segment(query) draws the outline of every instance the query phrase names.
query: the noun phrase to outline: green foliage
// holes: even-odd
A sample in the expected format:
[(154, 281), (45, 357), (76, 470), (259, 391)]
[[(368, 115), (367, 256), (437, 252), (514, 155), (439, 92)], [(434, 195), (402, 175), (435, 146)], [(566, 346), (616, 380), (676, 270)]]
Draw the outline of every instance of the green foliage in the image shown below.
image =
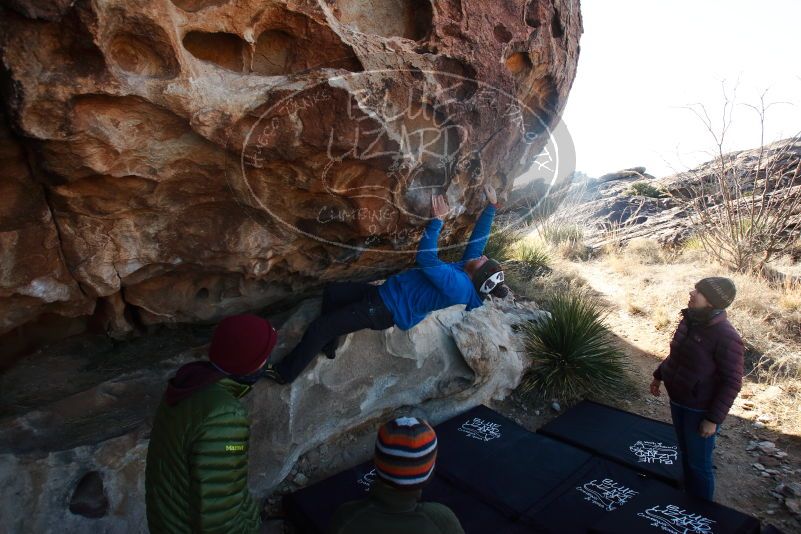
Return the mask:
[(531, 242), (521, 241), (517, 248), (517, 257), (527, 273), (541, 273), (549, 270), (549, 265), (551, 261), (550, 255), (545, 248)]
[(648, 197), (653, 198), (663, 198), (667, 196), (667, 193), (663, 190), (656, 187), (646, 182), (637, 182), (632, 184), (631, 191), (636, 195)]
[(602, 396), (616, 392), (627, 383), (627, 366), (622, 352), (615, 346), (603, 319), (603, 314), (598, 304), (588, 295), (572, 291), (555, 294), (547, 306), (553, 317), (549, 320), (528, 323), (522, 327), (526, 352), (532, 363), (521, 384), (522, 391), (526, 394), (541, 398), (555, 398), (573, 401), (590, 393)]

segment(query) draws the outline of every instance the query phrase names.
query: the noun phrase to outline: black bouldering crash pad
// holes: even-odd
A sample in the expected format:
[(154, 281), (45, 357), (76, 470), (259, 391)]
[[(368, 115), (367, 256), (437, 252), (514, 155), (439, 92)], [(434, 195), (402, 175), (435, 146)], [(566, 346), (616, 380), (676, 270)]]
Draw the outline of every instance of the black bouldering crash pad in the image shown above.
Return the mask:
[(539, 429), (537, 432), (583, 449), (596, 455), (610, 459), (648, 476), (659, 479), (679, 488), (683, 479), (680, 454), (672, 425), (590, 401), (583, 401), (577, 405)]
[(547, 497), (566, 479), (574, 474), (591, 459), (591, 455), (583, 451), (550, 438), (530, 432), (519, 425), (484, 406), (479, 406), (436, 427), (439, 444), (437, 464), (437, 473), (459, 488), (473, 494), (482, 501), (490, 504), (510, 518), (515, 519)]
[[(364, 499), (368, 497), (370, 485), (374, 482), (376, 476), (372, 462), (368, 462), (343, 472), (285, 497), (284, 502), (290, 520), (301, 534), (320, 534), (328, 532), (331, 520), (338, 507), (348, 501)], [(472, 495), (455, 487), (435, 473), (423, 490), (422, 501), (442, 503), (453, 511), (467, 534), (475, 533), (520, 534), (532, 531), (527, 526), (512, 521), (487, 504), (482, 502)]]
[(692, 497), (666, 485), (662, 484), (649, 486), (637, 499), (636, 506), (624, 507), (619, 512), (608, 515), (593, 526), (589, 531), (595, 534), (648, 533), (703, 534), (760, 534), (760, 524), (756, 518), (719, 504)]
[[(574, 534), (592, 532), (603, 534), (631, 534), (667, 532), (671, 534), (758, 534), (759, 521), (727, 507), (690, 497), (660, 480), (679, 483), (672, 470), (681, 470), (671, 426), (595, 403), (585, 401), (544, 427), (546, 435), (533, 433), (486, 407), (480, 406), (436, 426), (439, 447), (435, 472), (422, 494), (422, 500), (446, 505), (455, 513), (467, 533), (515, 534), (526, 532)], [(287, 513), (300, 533), (325, 533), (338, 506), (348, 501), (365, 499), (376, 476), (372, 462), (367, 462), (284, 497)], [(648, 444), (659, 444), (648, 450)]]
[(584, 534), (595, 524), (609, 515), (619, 513), (626, 508), (636, 508), (643, 493), (647, 493), (652, 486), (666, 486), (662, 482), (645, 477), (615, 462), (595, 456), (577, 473), (568, 479), (558, 488), (554, 490), (550, 498), (524, 513), (522, 520), (535, 527), (534, 531), (551, 534)]

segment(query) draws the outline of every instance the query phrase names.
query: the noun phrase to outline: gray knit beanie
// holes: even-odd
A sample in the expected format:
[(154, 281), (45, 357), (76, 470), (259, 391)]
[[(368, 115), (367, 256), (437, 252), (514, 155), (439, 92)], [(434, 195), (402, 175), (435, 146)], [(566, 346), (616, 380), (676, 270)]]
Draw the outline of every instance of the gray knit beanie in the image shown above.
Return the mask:
[(702, 279), (694, 286), (706, 299), (715, 309), (726, 309), (733, 301), (736, 294), (736, 288), (734, 283), (731, 279), (723, 277), (711, 277)]

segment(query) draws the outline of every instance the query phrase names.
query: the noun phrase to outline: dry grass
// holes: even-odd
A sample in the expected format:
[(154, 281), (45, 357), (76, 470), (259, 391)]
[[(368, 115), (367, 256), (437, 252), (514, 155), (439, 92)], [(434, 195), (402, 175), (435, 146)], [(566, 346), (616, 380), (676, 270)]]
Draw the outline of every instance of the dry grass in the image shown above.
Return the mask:
[[(686, 306), (689, 293), (699, 279), (710, 276), (727, 276), (734, 280), (737, 287), (737, 296), (728, 313), (733, 324), (737, 327), (746, 343), (761, 356), (760, 364), (754, 372), (779, 372), (784, 376), (801, 379), (801, 361), (798, 356), (801, 343), (801, 287), (797, 284), (788, 284), (778, 287), (761, 278), (743, 274), (722, 271), (722, 267), (706, 262), (667, 262), (657, 263), (658, 255), (649, 248), (627, 248), (621, 255), (607, 256), (601, 260), (611, 270), (625, 276), (624, 281), (628, 289), (625, 305), (628, 312), (635, 315), (647, 316), (658, 330), (664, 330), (675, 324), (678, 310)], [(645, 254), (637, 259), (636, 250), (644, 250)]]
[(641, 238), (637, 238), (629, 241), (623, 251), (625, 257), (640, 264), (647, 265), (666, 263), (666, 255), (664, 250), (657, 241)]
[(734, 280), (737, 287), (737, 297), (728, 311), (730, 320), (740, 333), (749, 350), (746, 356), (748, 379), (764, 385), (778, 386), (783, 393), (765, 400), (763, 404), (776, 416), (775, 423), (785, 433), (799, 434), (801, 430), (801, 283), (793, 282), (777, 285), (763, 278), (727, 271), (692, 248), (677, 257), (667, 254), (652, 243), (633, 242), (616, 253), (603, 256), (598, 262), (624, 290), (625, 299), (619, 304), (629, 315), (648, 319), (656, 331), (669, 338), (679, 320), (679, 311), (686, 306), (689, 293), (699, 279), (710, 276), (727, 276)]
[(529, 237), (540, 245), (547, 247), (553, 256), (575, 261), (585, 261), (590, 258), (591, 250), (584, 242), (584, 232), (582, 227), (576, 224), (555, 219), (540, 222)]
[(584, 287), (585, 283), (567, 264), (554, 248), (541, 238), (535, 230), (528, 235), (520, 234), (517, 239), (506, 244), (504, 253), (508, 259), (505, 265), (505, 270), (506, 283), (516, 295), (540, 302), (548, 295), (558, 287), (562, 289)]
[(643, 307), (638, 303), (636, 298), (633, 294), (629, 293), (626, 297), (625, 304), (625, 308), (627, 312), (631, 315), (648, 316), (649, 314), (647, 309)]
[(668, 312), (664, 307), (659, 306), (654, 309), (651, 313), (651, 318), (654, 324), (655, 328), (659, 331), (665, 331), (669, 329), (674, 323), (674, 318), (671, 317)]
[[(680, 310), (686, 307), (690, 292), (699, 279), (711, 276), (727, 276), (733, 279), (738, 289), (737, 297), (728, 311), (730, 320), (740, 333), (749, 350), (747, 354), (747, 389), (762, 408), (760, 414), (745, 412), (740, 416), (751, 417), (767, 413), (775, 416), (770, 426), (786, 434), (801, 435), (801, 283), (772, 284), (765, 279), (728, 271), (724, 268), (711, 262), (703, 250), (692, 241), (678, 251), (665, 251), (654, 240), (634, 239), (625, 246), (609, 247), (603, 255), (590, 261), (580, 255), (567, 253), (559, 247), (574, 246), (578, 249), (585, 245), (570, 239), (561, 242), (557, 239), (549, 240), (535, 232), (516, 244), (513, 256), (528, 246), (550, 249), (550, 273), (531, 277), (512, 272), (507, 273), (509, 284), (517, 294), (541, 302), (548, 300), (551, 295), (576, 290), (593, 292), (593, 287), (581, 276), (588, 266), (594, 265), (607, 275), (604, 284), (617, 286), (620, 291), (609, 307), (617, 307), (638, 321), (647, 321), (651, 324), (653, 341), (666, 350), (670, 339), (680, 319)], [(795, 266), (788, 266), (781, 272), (786, 272)]]
[(801, 282), (795, 281), (785, 282), (783, 286), (783, 290), (779, 296), (778, 305), (784, 312), (795, 315), (798, 319), (801, 315)]
[(555, 259), (552, 263), (552, 269), (549, 273), (534, 277), (527, 277), (514, 270), (506, 273), (507, 283), (517, 295), (521, 294), (536, 301), (541, 301), (547, 298), (552, 294), (557, 292), (568, 291), (572, 289), (583, 289), (587, 287), (586, 282), (574, 270), (566, 269), (564, 260)]

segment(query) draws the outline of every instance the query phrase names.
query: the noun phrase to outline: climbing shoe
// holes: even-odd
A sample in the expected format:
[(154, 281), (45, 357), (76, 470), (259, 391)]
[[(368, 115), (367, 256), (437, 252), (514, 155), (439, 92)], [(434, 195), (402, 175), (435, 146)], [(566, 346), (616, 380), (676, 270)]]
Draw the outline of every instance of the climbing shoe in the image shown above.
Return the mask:
[(267, 363), (264, 368), (262, 372), (263, 376), (281, 385), (286, 384), (286, 380), (284, 379), (273, 365), (274, 364)]
[(333, 339), (323, 346), (322, 351), (328, 359), (336, 359), (336, 351), (338, 343), (339, 337)]

